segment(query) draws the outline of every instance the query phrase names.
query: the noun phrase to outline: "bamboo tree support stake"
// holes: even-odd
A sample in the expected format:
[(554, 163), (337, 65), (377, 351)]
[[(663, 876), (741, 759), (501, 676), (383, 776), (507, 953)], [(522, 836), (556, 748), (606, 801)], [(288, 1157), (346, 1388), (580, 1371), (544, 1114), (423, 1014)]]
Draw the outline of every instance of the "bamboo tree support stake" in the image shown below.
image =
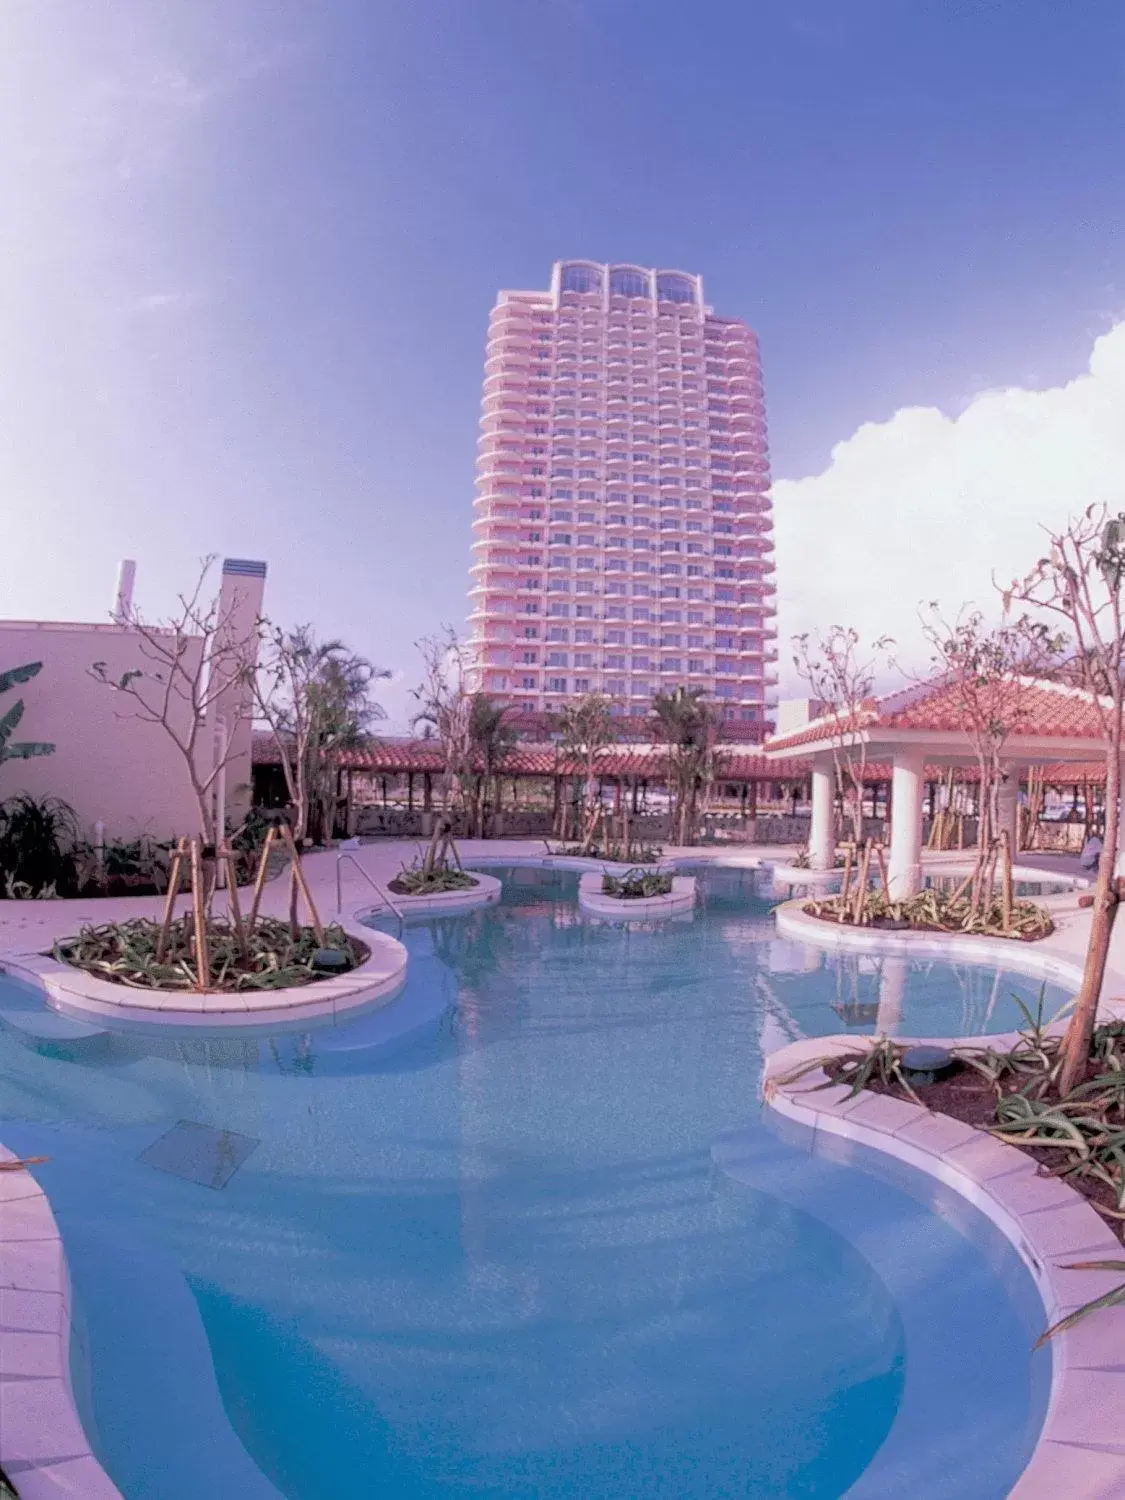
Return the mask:
[(238, 894), (236, 861), (228, 844), (224, 841), (219, 847), (217, 865), (220, 860), (225, 866), (227, 886), (227, 893), (232, 925), (234, 929), (239, 950), (244, 956), (248, 950), (247, 936), (242, 917), (240, 900)]
[(197, 991), (206, 991), (210, 976), (210, 966), (205, 914), (205, 896), (201, 853), (199, 839), (193, 838), (190, 842), (190, 857), (192, 881), (192, 895), (194, 922), (194, 942), (197, 966)]
[(299, 890), (296, 877), (296, 864), (291, 862), (289, 885), (289, 912), (288, 916), (290, 937), (294, 941), (298, 940), (300, 927), (299, 920)]
[(891, 904), (891, 897), (888, 876), (884, 856), (882, 843), (874, 845), (877, 860), (884, 899), (889, 910)]
[(168, 889), (162, 921), (156, 948), (156, 963), (163, 963), (168, 945), (174, 913), (175, 900), (179, 892), (186, 855), (186, 840), (181, 837), (174, 852), (170, 870)]
[(251, 904), (247, 920), (248, 935), (252, 935), (256, 925), (259, 907), (267, 877), (270, 854), (279, 834), (276, 825), (270, 825), (261, 852), (253, 890)]
[(869, 837), (865, 843), (856, 895), (853, 917), (854, 926), (862, 925), (864, 916), (864, 908), (866, 900), (873, 840)]
[(845, 851), (845, 863), (842, 881), (838, 914), (838, 922), (842, 923), (848, 905), (853, 859), (856, 852), (856, 847), (854, 841), (850, 841), (847, 845)]
[(1001, 850), (1003, 862), (1002, 895), (1002, 914), (1003, 930), (1006, 935), (1011, 930), (1013, 899), (1013, 874), (1010, 841), (1008, 829), (1001, 831)]
[(975, 867), (964, 879), (959, 887), (956, 888), (949, 898), (946, 904), (947, 908), (952, 906), (955, 902), (963, 897), (969, 888), (975, 876), (976, 871)]
[[(282, 825), (281, 836), (287, 846), (291, 860), (292, 878), (305, 900), (311, 923), (319, 943), (324, 944), (324, 930), (303, 871), (299, 854), (291, 831), (287, 825)], [(291, 907), (291, 918), (295, 904), (295, 901)]]

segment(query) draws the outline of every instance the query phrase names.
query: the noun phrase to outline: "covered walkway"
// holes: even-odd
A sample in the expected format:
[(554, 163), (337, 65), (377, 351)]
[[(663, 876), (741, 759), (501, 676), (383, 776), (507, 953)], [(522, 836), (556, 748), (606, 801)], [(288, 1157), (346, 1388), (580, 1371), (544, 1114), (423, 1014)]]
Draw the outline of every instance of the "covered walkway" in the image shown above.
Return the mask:
[[(922, 885), (924, 787), (952, 767), (975, 768), (977, 757), (956, 686), (941, 678), (873, 701), (853, 718), (831, 713), (765, 742), (765, 758), (805, 762), (811, 779), (810, 868), (825, 871), (834, 865), (836, 840), (834, 813), (838, 759), (844, 749), (857, 752), (865, 746), (868, 759), (890, 764), (891, 816), (888, 880), (892, 899), (902, 899), (916, 893)], [(1031, 767), (1050, 767), (1056, 776), (1072, 765), (1075, 775), (1104, 763), (1104, 739), (1099, 707), (1085, 690), (1049, 682), (1021, 680), (1016, 730), (1003, 741), (998, 831), (1007, 831), (1013, 853), (1019, 850), (1019, 789), (1022, 775)], [(1117, 855), (1117, 874), (1125, 873), (1125, 818)]]

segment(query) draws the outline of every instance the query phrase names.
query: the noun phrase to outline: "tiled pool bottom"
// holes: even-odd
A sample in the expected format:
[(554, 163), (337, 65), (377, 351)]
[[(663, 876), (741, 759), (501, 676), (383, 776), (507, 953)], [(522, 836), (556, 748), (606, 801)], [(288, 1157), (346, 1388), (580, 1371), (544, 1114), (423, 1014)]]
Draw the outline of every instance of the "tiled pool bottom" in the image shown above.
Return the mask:
[[(883, 1460), (906, 1441), (920, 1478), (910, 1495), (984, 1500), (1005, 1495), (1035, 1441), (1047, 1358), (1026, 1359), (1040, 1322), (1023, 1273), (956, 1207), (935, 1213), (902, 1188), (782, 1141), (761, 1125), (755, 1100), (763, 1050), (790, 1036), (841, 1030), (837, 996), (897, 991), (901, 1022), (919, 1031), (955, 1031), (949, 1017), (996, 1015), (1038, 986), (930, 964), (893, 979), (777, 942), (750, 873), (712, 872), (696, 919), (651, 931), (588, 925), (575, 912), (575, 880), (526, 870), (508, 875), (501, 908), (408, 929), (413, 971), (403, 1003), (457, 1008), (391, 1055), (371, 1043), (378, 1017), (305, 1038), (156, 1041), (119, 1037), (89, 1059), (43, 1056), (0, 1034), (0, 1141), (53, 1159), (41, 1172), (68, 1245), (94, 1375), (89, 1401), (103, 1457), (127, 1498), (346, 1496), (707, 1496), (877, 1496)], [(975, 1466), (962, 1473), (949, 1457), (968, 1453)]]

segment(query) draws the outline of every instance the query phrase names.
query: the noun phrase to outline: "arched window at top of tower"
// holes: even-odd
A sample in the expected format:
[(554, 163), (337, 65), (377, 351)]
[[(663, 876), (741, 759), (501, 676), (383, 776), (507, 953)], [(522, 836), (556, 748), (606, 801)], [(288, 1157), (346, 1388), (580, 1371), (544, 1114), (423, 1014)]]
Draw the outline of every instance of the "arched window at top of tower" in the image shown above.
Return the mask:
[(632, 298), (648, 298), (650, 294), (650, 281), (648, 273), (631, 267), (619, 267), (611, 269), (609, 285), (610, 294)]
[(662, 273), (657, 276), (657, 296), (660, 301), (680, 303), (693, 303), (696, 299), (696, 288), (693, 279), (680, 273)]
[(581, 263), (571, 263), (562, 266), (560, 286), (561, 292), (594, 293), (600, 292), (603, 286), (602, 271), (598, 266)]

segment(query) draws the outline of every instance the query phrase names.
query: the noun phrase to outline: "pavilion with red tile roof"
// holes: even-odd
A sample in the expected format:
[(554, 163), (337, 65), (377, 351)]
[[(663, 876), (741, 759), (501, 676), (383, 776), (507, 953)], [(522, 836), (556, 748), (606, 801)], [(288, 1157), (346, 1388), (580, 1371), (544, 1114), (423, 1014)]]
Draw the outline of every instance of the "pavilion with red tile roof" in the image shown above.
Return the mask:
[[(854, 715), (829, 713), (767, 740), (763, 747), (766, 759), (802, 760), (811, 768), (812, 806), (809, 853), (812, 869), (832, 869), (835, 850), (833, 812), (836, 753), (845, 747), (867, 746), (868, 759), (891, 762), (891, 834), (888, 876), (893, 896), (914, 894), (921, 887), (922, 809), (927, 768), (974, 765), (976, 757), (956, 683), (944, 676), (868, 702)], [(1017, 679), (1015, 726), (1002, 746), (1004, 778), (999, 797), (1000, 823), (1017, 847), (1019, 778), (1022, 767), (1076, 765), (1104, 763), (1105, 739), (1102, 714), (1107, 704), (1082, 688), (1036, 679)]]

